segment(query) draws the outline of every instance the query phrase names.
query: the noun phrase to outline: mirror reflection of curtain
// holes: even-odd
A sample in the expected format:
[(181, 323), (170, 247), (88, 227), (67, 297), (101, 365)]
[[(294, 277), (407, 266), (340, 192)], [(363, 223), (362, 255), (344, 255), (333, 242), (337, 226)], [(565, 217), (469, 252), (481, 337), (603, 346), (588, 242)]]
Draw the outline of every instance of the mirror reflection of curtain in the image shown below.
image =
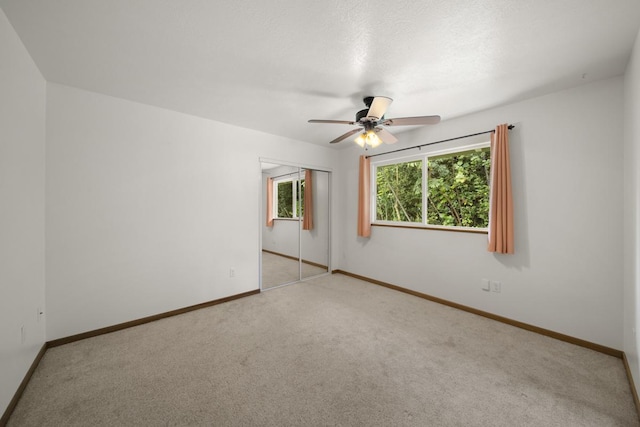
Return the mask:
[(273, 227), (274, 222), (273, 207), (273, 178), (269, 177), (266, 184), (266, 209), (267, 223), (267, 227)]
[(313, 174), (310, 169), (305, 170), (304, 201), (304, 209), (303, 226), (303, 230), (313, 230), (313, 177), (312, 179)]

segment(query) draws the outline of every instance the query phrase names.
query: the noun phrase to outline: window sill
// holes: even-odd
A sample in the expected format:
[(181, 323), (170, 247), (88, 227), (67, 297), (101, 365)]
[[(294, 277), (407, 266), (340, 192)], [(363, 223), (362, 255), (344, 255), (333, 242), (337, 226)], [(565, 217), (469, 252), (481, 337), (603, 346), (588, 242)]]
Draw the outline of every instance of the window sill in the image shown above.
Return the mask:
[(297, 222), (303, 219), (304, 218), (274, 218), (274, 221), (293, 221)]
[(400, 228), (409, 229), (432, 230), (454, 232), (470, 233), (477, 234), (488, 234), (488, 229), (478, 229), (458, 227), (437, 226), (431, 225), (414, 225), (392, 224), (372, 223), (371, 225), (374, 227), (381, 227)]

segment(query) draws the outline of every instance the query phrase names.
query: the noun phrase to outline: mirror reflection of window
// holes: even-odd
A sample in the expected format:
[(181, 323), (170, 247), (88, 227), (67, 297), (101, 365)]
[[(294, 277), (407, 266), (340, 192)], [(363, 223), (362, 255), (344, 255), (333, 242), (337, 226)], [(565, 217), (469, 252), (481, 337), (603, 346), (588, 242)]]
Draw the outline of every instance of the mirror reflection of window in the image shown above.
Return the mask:
[(273, 205), (275, 208), (277, 214), (276, 218), (302, 218), (304, 213), (304, 195), (305, 179), (285, 179), (276, 181), (277, 184), (275, 188)]

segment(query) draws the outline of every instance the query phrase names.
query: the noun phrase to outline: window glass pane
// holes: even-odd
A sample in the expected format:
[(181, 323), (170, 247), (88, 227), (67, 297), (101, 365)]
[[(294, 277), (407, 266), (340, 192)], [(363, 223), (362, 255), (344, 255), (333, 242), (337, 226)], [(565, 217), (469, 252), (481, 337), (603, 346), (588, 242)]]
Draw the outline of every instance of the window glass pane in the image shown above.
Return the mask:
[(278, 199), (277, 202), (277, 218), (293, 218), (293, 190), (292, 181), (284, 181), (278, 183), (277, 192)]
[(490, 147), (432, 157), (428, 158), (428, 190), (427, 223), (435, 225), (475, 227), (485, 229), (488, 225), (490, 166)]
[(377, 167), (376, 184), (376, 219), (387, 221), (416, 222), (422, 222), (422, 160), (407, 162)]

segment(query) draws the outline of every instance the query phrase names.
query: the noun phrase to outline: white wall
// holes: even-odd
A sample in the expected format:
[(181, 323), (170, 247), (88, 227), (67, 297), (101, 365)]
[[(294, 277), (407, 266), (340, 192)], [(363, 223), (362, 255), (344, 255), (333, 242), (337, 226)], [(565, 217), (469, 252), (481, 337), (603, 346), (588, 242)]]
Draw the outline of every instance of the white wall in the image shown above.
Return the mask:
[[(510, 133), (515, 219), (515, 255), (494, 255), (486, 251), (486, 235), (454, 232), (373, 227), (371, 239), (356, 238), (357, 188), (358, 149), (350, 149), (344, 156), (340, 168), (347, 179), (341, 183), (345, 223), (339, 234), (344, 237), (338, 263), (342, 269), (527, 323), (622, 350), (622, 166), (623, 78), (614, 78), (467, 116), (400, 135), (401, 144), (409, 146), (492, 129), (499, 123), (512, 123), (517, 126)], [(482, 277), (502, 281), (502, 293), (482, 292)], [(447, 145), (437, 145), (432, 149), (442, 149)]]
[[(258, 289), (261, 173), (259, 162), (260, 156), (332, 169), (335, 153), (329, 149), (132, 102), (55, 84), (47, 84), (47, 196), (46, 203), (48, 340), (54, 339), (252, 290)], [(235, 269), (235, 277), (229, 278), (229, 268)]]
[[(37, 307), (45, 308), (44, 231), (45, 115), (45, 81), (3, 13), (0, 9), (0, 415), (4, 412), (45, 340), (45, 320), (37, 321)], [(22, 344), (21, 326), (25, 328), (25, 340)]]
[(640, 165), (640, 124), (638, 120), (640, 116), (640, 34), (636, 39), (632, 55), (626, 71), (624, 83), (625, 93), (625, 123), (624, 130), (625, 134), (624, 155), (624, 239), (624, 350), (627, 357), (636, 387), (640, 386), (639, 349), (637, 334), (640, 329), (639, 303), (640, 291), (640, 263), (638, 259), (638, 249), (640, 245), (640, 187), (638, 169)]

